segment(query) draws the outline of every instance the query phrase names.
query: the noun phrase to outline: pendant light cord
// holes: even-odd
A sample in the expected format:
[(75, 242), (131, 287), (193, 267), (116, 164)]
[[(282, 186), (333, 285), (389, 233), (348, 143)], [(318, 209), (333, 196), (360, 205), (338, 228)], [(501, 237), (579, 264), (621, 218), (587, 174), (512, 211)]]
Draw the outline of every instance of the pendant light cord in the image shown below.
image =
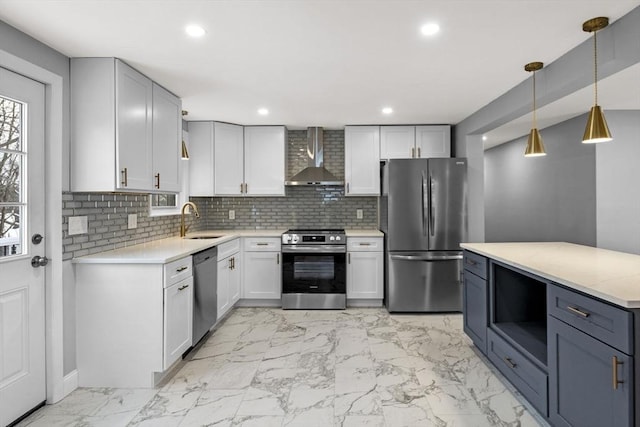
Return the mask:
[(598, 73), (597, 46), (597, 31), (594, 31), (594, 86), (595, 104), (597, 107), (598, 103), (598, 92), (597, 87), (598, 77)]
[(533, 128), (537, 128), (536, 104), (536, 71), (533, 71)]

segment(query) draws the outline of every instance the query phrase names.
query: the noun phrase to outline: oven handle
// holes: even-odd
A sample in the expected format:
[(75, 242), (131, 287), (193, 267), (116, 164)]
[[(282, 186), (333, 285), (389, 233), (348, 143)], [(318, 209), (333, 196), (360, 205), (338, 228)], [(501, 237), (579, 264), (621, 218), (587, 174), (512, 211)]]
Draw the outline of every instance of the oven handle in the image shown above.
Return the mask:
[(285, 253), (346, 253), (346, 246), (342, 245), (310, 245), (306, 246), (302, 245), (294, 245), (290, 246), (282, 246), (282, 252)]
[(419, 261), (428, 261), (426, 262), (435, 261), (462, 260), (463, 259), (462, 255), (433, 256), (407, 255), (392, 255), (391, 258), (393, 260)]

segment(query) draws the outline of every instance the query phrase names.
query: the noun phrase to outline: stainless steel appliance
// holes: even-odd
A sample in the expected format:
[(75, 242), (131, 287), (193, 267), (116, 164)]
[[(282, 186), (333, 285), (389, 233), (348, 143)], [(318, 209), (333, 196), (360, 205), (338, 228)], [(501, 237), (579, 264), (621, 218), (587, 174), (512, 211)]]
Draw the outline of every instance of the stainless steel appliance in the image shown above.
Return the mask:
[(282, 235), (282, 308), (287, 309), (346, 309), (346, 236), (344, 230), (290, 230)]
[(214, 325), (217, 317), (217, 247), (213, 247), (197, 253), (193, 255), (194, 279), (194, 293), (192, 341), (194, 347)]
[(381, 229), (385, 234), (386, 251), (385, 286), (385, 302), (389, 312), (439, 312), (462, 311), (462, 285), (461, 281), (462, 253), (459, 244), (466, 240), (467, 226), (466, 193), (466, 158), (435, 158), (431, 159), (391, 159), (382, 167), (383, 193), (380, 201)]

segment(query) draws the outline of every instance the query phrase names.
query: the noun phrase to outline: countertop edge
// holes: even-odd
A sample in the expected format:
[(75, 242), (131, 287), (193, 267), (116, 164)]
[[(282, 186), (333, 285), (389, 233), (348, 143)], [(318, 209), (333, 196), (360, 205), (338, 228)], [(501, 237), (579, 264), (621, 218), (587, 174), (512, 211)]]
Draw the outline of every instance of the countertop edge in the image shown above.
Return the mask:
[[(544, 278), (553, 282), (584, 293), (591, 296), (598, 298), (618, 306), (629, 309), (636, 309), (640, 308), (640, 300), (625, 300), (604, 292), (579, 283), (576, 283), (530, 266), (502, 257), (478, 247), (478, 245), (483, 245), (483, 243), (462, 243), (460, 246), (464, 249), (481, 255)], [(559, 242), (548, 242), (557, 244)], [(535, 242), (537, 245), (541, 242)], [(521, 243), (526, 244), (526, 242)]]

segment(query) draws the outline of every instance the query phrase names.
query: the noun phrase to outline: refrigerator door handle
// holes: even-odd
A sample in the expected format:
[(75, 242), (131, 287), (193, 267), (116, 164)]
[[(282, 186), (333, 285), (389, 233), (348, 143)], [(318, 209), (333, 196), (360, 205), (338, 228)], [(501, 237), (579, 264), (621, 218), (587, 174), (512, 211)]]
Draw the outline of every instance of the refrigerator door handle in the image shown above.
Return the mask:
[(389, 257), (393, 260), (418, 261), (435, 262), (440, 261), (459, 260), (463, 259), (463, 255), (447, 255), (439, 256), (415, 255), (392, 255)]
[[(427, 184), (425, 179), (424, 172), (422, 174), (421, 197), (422, 201), (421, 205), (422, 211), (422, 218), (423, 236), (427, 237), (427, 227), (428, 229), (427, 218), (425, 212), (426, 209), (428, 209), (427, 203), (427, 199), (425, 197), (425, 188)], [(426, 191), (429, 192), (429, 190)]]
[(434, 236), (434, 224), (435, 220), (433, 212), (433, 191), (432, 189), (433, 185), (433, 181), (431, 175), (429, 176), (428, 197), (429, 222), (429, 228), (431, 237), (432, 236)]

